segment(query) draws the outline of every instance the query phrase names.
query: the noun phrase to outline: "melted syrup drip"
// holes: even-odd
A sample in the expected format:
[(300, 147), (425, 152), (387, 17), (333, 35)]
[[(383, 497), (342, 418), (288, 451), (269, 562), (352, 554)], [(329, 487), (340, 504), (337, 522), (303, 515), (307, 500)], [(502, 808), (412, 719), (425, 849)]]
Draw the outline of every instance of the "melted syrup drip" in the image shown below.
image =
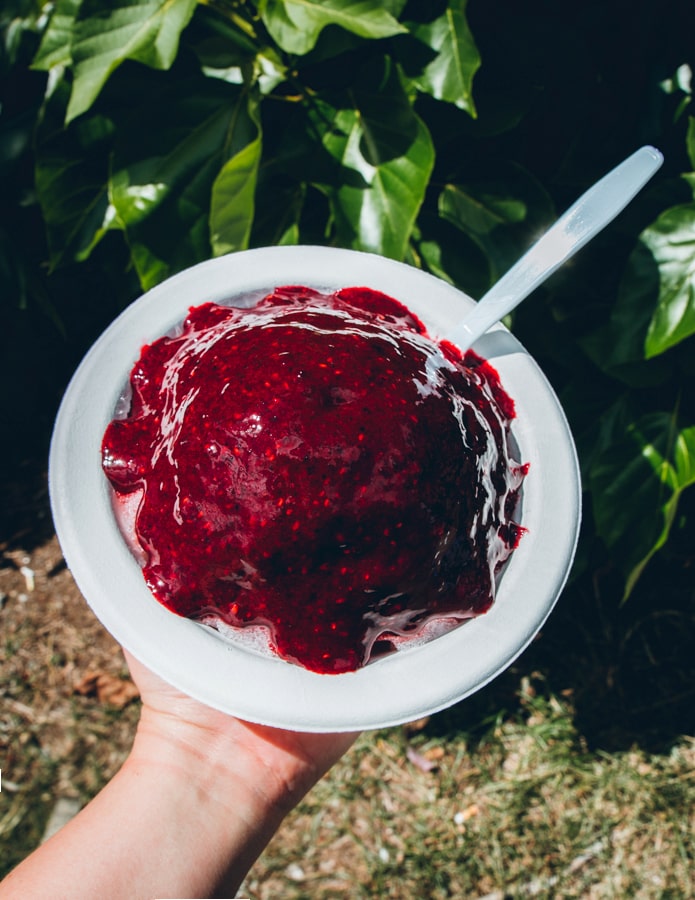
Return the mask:
[(507, 444), (514, 407), (493, 368), (469, 351), (464, 362), (454, 347), (429, 339), (422, 324), (397, 301), (366, 288), (350, 288), (328, 295), (302, 287), (280, 288), (250, 309), (208, 304), (191, 309), (179, 332), (146, 346), (131, 374), (130, 410), (110, 423), (103, 440), (103, 468), (119, 498), (141, 492), (134, 525), (146, 582), (156, 599), (182, 617), (217, 620), (235, 628), (263, 625), (278, 656), (320, 673), (354, 671), (388, 648), (394, 635), (414, 635), (436, 617), (463, 619), (486, 612), (492, 603), (495, 572), (517, 544), (521, 531), (511, 517), (526, 468), (510, 461)]

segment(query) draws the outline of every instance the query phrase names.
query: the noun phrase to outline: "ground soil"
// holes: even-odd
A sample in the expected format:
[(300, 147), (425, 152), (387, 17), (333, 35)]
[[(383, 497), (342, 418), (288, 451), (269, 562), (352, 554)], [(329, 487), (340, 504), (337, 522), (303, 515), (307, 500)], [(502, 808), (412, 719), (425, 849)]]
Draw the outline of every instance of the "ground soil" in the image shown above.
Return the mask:
[[(375, 876), (405, 859), (433, 866), (442, 845), (441, 865), (454, 865), (466, 839), (464, 816), (484, 817), (480, 772), (465, 761), (478, 721), (483, 735), (491, 722), (528, 716), (518, 685), (539, 683), (553, 697), (567, 698), (579, 736), (578, 751), (597, 750), (597, 761), (636, 746), (635, 759), (657, 780), (662, 777), (642, 751), (667, 754), (683, 736), (695, 733), (694, 642), (692, 547), (685, 535), (666, 564), (657, 562), (649, 576), (648, 590), (623, 607), (615, 603), (611, 572), (602, 572), (571, 586), (538, 640), (510, 670), (473, 698), (414, 727), (422, 730), (366, 739), (335, 772), (310, 805), (299, 810), (250, 875), (246, 889), (250, 897), (352, 897), (357, 884), (365, 897), (390, 896)], [(114, 774), (130, 749), (140, 705), (120, 648), (97, 621), (71, 577), (53, 531), (44, 461), (12, 465), (13, 477), (0, 484), (4, 504), (0, 516), (0, 767), (2, 774), (0, 841), (6, 837), (0, 877), (41, 841), (52, 811), (63, 797), (84, 804)], [(570, 896), (625, 896), (611, 887), (615, 860), (611, 855), (593, 876), (601, 891)], [(504, 786), (507, 761), (503, 760), (490, 783), (491, 803)], [(428, 829), (441, 828), (436, 843), (419, 845), (420, 816)], [(529, 865), (545, 858), (536, 845), (529, 848)], [(487, 874), (477, 883), (481, 893), (496, 887)], [(621, 886), (636, 867), (638, 861), (620, 870)], [(649, 889), (638, 896), (682, 896)], [(677, 774), (678, 784), (687, 784), (687, 765), (679, 763), (686, 774)], [(608, 843), (598, 857), (621, 850)], [(417, 877), (427, 883), (437, 875), (434, 870)], [(615, 814), (616, 822), (628, 819), (628, 809)], [(416, 827), (411, 835), (404, 824), (412, 818)], [(535, 769), (523, 782), (541, 779)], [(513, 752), (529, 738), (524, 731)], [(323, 887), (309, 890), (311, 879)]]
[(4, 528), (0, 542), (0, 634), (2, 645), (0, 724), (0, 755), (4, 792), (21, 794), (30, 786), (44, 785), (44, 796), (37, 798), (47, 813), (58, 797), (88, 798), (116, 771), (130, 746), (137, 716), (137, 692), (129, 678), (120, 647), (101, 626), (83, 599), (66, 566), (50, 519), (45, 472), (38, 466), (23, 472), (23, 481), (4, 485)]

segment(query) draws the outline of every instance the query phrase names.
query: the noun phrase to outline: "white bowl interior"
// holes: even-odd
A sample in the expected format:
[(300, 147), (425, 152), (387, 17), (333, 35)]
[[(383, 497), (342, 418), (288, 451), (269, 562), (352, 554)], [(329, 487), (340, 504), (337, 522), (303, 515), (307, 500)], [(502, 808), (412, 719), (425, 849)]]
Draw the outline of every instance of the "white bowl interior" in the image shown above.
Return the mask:
[(534, 360), (502, 325), (485, 335), (473, 348), (492, 363), (517, 407), (511, 434), (529, 471), (522, 490), (521, 523), (527, 530), (499, 579), (496, 601), (489, 612), (424, 645), (397, 652), (358, 671), (340, 675), (320, 675), (234, 645), (196, 623), (173, 615), (153, 599), (116, 523), (111, 504), (111, 489), (101, 469), (100, 448), (103, 434), (142, 347), (180, 323), (191, 306), (259, 291), (260, 296), (281, 285), (302, 284), (323, 290), (364, 285), (397, 298), (422, 319), (433, 336), (445, 335), (474, 301), (446, 283), (412, 267), (373, 255), (338, 249), (302, 246), (251, 250), (209, 261), (180, 273), (142, 296), (118, 317), (88, 352), (68, 387), (56, 421), (50, 456), (49, 483), (56, 530), (68, 565), (80, 589), (100, 621), (123, 646), (170, 683), (207, 704), (250, 721), (303, 731), (347, 731), (396, 725), (445, 708), (478, 689), (507, 667), (531, 641), (549, 614), (568, 576), (578, 538), (581, 492), (576, 454), (567, 422), (555, 394)]

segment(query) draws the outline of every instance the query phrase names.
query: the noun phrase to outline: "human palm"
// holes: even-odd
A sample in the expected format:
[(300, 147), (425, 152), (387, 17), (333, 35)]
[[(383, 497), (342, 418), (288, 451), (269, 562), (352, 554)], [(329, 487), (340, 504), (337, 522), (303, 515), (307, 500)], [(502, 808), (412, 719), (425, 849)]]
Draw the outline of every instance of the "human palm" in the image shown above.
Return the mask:
[(192, 749), (202, 759), (207, 750), (218, 752), (221, 745), (228, 744), (230, 753), (243, 753), (258, 769), (258, 778), (266, 776), (282, 782), (286, 787), (290, 806), (344, 754), (356, 738), (356, 734), (296, 732), (244, 721), (212, 708), (186, 695), (150, 671), (126, 651), (125, 655), (134, 681), (140, 690), (143, 706), (139, 730), (158, 735)]

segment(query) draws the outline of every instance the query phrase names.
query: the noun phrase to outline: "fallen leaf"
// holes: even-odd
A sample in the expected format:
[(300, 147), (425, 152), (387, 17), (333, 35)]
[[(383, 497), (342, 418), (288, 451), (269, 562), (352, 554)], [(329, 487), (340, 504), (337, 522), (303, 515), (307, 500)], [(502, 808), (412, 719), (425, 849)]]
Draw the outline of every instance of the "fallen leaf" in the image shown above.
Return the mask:
[(428, 760), (433, 761), (441, 760), (445, 755), (445, 749), (441, 746), (434, 746), (424, 751), (424, 755)]
[(437, 767), (437, 763), (412, 748), (409, 745), (406, 750), (406, 754), (409, 761), (423, 772), (429, 772)]
[(89, 671), (75, 684), (74, 691), (83, 696), (95, 696), (100, 703), (121, 709), (131, 702), (139, 697), (139, 691), (135, 684), (129, 679), (124, 679), (102, 671)]
[(406, 723), (403, 727), (406, 734), (414, 734), (419, 732), (426, 728), (430, 720), (430, 716), (426, 716), (419, 719)]

